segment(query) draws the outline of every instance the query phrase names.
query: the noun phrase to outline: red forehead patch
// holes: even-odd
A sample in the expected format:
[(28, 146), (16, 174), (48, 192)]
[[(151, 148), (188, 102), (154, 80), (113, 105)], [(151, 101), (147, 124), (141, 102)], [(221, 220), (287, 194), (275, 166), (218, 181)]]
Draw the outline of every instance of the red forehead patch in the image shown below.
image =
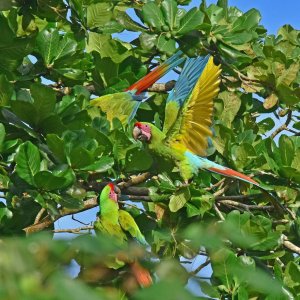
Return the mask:
[(141, 122), (137, 122), (134, 124), (134, 128), (135, 127), (141, 128), (142, 127), (142, 123)]
[(113, 183), (109, 183), (108, 185), (112, 191), (113, 189), (114, 191), (114, 184)]

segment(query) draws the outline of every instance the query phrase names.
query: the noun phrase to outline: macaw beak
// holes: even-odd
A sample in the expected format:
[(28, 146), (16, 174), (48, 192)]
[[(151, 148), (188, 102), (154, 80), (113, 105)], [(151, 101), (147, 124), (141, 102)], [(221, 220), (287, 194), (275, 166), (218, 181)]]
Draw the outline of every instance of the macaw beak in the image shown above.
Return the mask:
[(135, 126), (133, 130), (133, 136), (135, 140), (138, 140), (144, 142), (148, 142), (150, 140), (151, 136), (151, 134), (143, 131), (143, 130), (136, 126)]
[(133, 129), (133, 138), (136, 140), (138, 140), (140, 135), (142, 134), (142, 130), (138, 127), (136, 125)]

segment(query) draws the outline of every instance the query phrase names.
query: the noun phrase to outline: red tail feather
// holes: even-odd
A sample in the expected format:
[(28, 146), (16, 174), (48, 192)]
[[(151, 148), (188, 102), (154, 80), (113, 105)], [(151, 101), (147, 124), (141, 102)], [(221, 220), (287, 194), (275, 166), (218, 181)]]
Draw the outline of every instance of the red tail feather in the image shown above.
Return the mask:
[(127, 87), (126, 91), (131, 90), (137, 90), (136, 94), (138, 95), (139, 94), (143, 91), (145, 90), (158, 80), (159, 78), (163, 76), (166, 71), (168, 70), (168, 66), (166, 65), (161, 65), (156, 68), (151, 72), (137, 82), (132, 85), (128, 88)]
[(256, 185), (259, 186), (259, 183), (252, 179), (250, 177), (238, 172), (228, 168), (224, 169), (225, 170), (215, 168), (211, 167), (213, 168), (209, 168), (209, 170), (219, 174), (225, 175), (226, 176), (240, 179)]
[(148, 270), (144, 268), (136, 261), (130, 265), (131, 267), (132, 272), (138, 283), (143, 287), (149, 287), (151, 284), (152, 286), (152, 279), (150, 274)]

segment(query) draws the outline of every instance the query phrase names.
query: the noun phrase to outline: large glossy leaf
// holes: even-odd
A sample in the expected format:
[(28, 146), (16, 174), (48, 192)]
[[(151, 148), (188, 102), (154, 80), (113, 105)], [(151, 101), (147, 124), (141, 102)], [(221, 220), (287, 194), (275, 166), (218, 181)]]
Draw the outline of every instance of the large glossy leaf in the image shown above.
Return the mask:
[(88, 6), (87, 11), (87, 26), (92, 29), (96, 27), (100, 27), (104, 25), (110, 21), (112, 19), (113, 15), (112, 8), (113, 10), (113, 4), (109, 2), (101, 2), (103, 3), (99, 3), (93, 4)]
[(165, 25), (164, 17), (162, 12), (159, 6), (154, 2), (149, 2), (145, 4), (142, 9), (142, 14), (144, 22), (150, 26), (158, 30), (162, 29), (160, 28)]
[(175, 23), (176, 15), (178, 10), (176, 1), (174, 0), (165, 0), (161, 3), (161, 7), (163, 14), (170, 29), (171, 30), (173, 30)]
[(176, 35), (183, 35), (197, 28), (203, 22), (204, 16), (203, 12), (202, 12), (196, 8), (194, 8), (192, 9), (186, 13), (180, 21), (180, 25), (176, 33)]
[(110, 57), (115, 63), (119, 63), (121, 62), (129, 56), (130, 56), (130, 48), (125, 47), (122, 43), (111, 38), (110, 35), (99, 34), (92, 32), (90, 32), (89, 37), (89, 41), (87, 47), (87, 51), (90, 52), (96, 51), (100, 54), (102, 58), (106, 57)]
[(31, 185), (35, 185), (34, 179), (34, 175), (38, 172), (40, 171), (40, 154), (39, 150), (35, 145), (28, 141), (19, 146), (18, 151), (15, 158), (16, 164), (16, 172), (19, 176), (21, 178)]
[(4, 106), (8, 104), (11, 99), (13, 92), (13, 87), (11, 83), (6, 79), (5, 75), (1, 74), (0, 75), (0, 106)]

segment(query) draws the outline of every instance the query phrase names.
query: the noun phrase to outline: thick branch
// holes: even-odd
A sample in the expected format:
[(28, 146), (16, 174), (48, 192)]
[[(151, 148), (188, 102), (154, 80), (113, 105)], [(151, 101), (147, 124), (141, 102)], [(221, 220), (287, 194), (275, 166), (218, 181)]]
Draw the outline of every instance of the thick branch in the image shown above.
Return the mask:
[(300, 247), (297, 246), (288, 240), (288, 239), (284, 234), (283, 237), (283, 245), (288, 249), (295, 253), (299, 254), (300, 256)]
[(165, 83), (155, 83), (150, 87), (149, 87), (147, 91), (152, 92), (156, 92), (160, 93), (161, 92), (166, 92), (172, 90), (174, 88), (176, 81), (174, 80), (172, 80)]

